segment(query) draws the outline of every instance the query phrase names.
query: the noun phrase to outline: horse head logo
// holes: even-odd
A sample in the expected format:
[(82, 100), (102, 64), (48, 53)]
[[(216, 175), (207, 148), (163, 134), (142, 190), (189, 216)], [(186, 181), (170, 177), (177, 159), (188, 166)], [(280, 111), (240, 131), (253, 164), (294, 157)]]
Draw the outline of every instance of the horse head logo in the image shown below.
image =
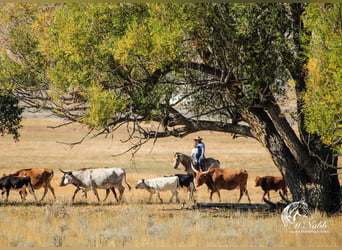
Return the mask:
[(284, 225), (284, 226), (288, 227), (288, 226), (296, 224), (299, 220), (301, 218), (309, 218), (311, 214), (311, 212), (308, 205), (305, 201), (301, 200), (301, 201), (291, 203), (285, 207), (281, 214), (281, 218)]

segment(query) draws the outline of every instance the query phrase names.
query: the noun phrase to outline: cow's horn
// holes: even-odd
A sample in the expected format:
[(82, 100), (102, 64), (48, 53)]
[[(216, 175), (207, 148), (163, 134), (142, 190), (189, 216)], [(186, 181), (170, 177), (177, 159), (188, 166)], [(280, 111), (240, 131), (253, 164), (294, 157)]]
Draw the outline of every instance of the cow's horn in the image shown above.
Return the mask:
[(209, 170), (215, 166), (215, 163), (211, 164), (209, 168), (208, 167), (207, 171), (203, 172), (203, 174), (205, 174), (209, 172)]
[(71, 171), (66, 171), (59, 168), (60, 171), (65, 174), (69, 174), (70, 172)]
[(191, 167), (193, 171), (197, 174), (199, 171), (194, 168), (192, 161), (191, 162)]

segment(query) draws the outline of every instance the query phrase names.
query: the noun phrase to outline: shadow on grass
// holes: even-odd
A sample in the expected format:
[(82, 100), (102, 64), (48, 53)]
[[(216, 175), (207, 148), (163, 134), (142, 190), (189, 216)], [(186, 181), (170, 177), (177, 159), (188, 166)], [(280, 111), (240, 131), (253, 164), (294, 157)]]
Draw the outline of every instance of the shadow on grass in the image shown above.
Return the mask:
[(124, 202), (120, 203), (116, 202), (107, 202), (103, 203), (93, 202), (89, 202), (83, 201), (77, 202), (71, 203), (73, 202), (57, 201), (50, 201), (52, 202), (44, 201), (39, 202), (31, 201), (27, 202), (13, 201), (6, 202), (2, 201), (0, 201), (0, 207), (29, 207), (33, 206), (38, 207), (42, 207), (57, 204), (61, 204), (65, 206), (75, 207), (92, 206), (100, 206), (98, 207), (105, 206), (115, 206), (124, 204), (128, 204)]

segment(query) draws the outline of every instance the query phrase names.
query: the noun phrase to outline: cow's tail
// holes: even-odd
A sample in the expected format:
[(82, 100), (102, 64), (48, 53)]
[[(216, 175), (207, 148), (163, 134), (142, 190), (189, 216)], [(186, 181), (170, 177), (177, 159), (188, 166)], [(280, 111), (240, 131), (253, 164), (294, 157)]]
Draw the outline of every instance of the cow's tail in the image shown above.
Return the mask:
[(50, 176), (49, 178), (50, 182), (54, 176), (54, 172), (51, 168), (51, 171), (49, 171)]
[(125, 172), (124, 179), (127, 186), (128, 186), (129, 190), (131, 190), (131, 186), (129, 184), (126, 179), (126, 174)]

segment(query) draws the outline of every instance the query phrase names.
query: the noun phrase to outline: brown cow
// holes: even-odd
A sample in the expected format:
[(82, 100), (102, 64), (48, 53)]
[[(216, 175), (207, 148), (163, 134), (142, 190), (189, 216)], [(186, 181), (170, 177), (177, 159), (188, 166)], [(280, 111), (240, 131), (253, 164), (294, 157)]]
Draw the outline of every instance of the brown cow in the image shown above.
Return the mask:
[(54, 190), (54, 189), (51, 185), (51, 181), (54, 175), (54, 171), (51, 169), (44, 168), (40, 169), (30, 168), (32, 169), (23, 169), (19, 170), (13, 174), (10, 174), (10, 176), (17, 176), (21, 177), (24, 176), (28, 176), (31, 178), (31, 182), (33, 189), (39, 189), (43, 187), (44, 188), (44, 192), (42, 198), (39, 200), (41, 201), (43, 200), (45, 196), (48, 191), (49, 188), (55, 200), (56, 198)]
[(220, 202), (221, 198), (219, 190), (221, 189), (232, 190), (236, 188), (240, 188), (240, 196), (238, 200), (239, 203), (244, 193), (247, 195), (250, 204), (251, 201), (247, 189), (247, 184), (248, 174), (246, 170), (239, 169), (239, 170), (228, 169), (212, 168), (211, 167), (206, 171), (204, 172), (193, 169), (196, 173), (196, 177), (195, 178), (197, 186), (198, 187), (204, 184), (206, 184), (211, 191), (210, 196), (210, 200), (212, 200), (213, 193), (217, 192)]
[(287, 186), (285, 181), (283, 177), (271, 176), (267, 176), (261, 177), (257, 176), (255, 180), (256, 186), (261, 186), (264, 192), (262, 199), (262, 201), (267, 193), (269, 201), (270, 199), (270, 190), (279, 191), (277, 190), (282, 190), (285, 196), (287, 197)]

